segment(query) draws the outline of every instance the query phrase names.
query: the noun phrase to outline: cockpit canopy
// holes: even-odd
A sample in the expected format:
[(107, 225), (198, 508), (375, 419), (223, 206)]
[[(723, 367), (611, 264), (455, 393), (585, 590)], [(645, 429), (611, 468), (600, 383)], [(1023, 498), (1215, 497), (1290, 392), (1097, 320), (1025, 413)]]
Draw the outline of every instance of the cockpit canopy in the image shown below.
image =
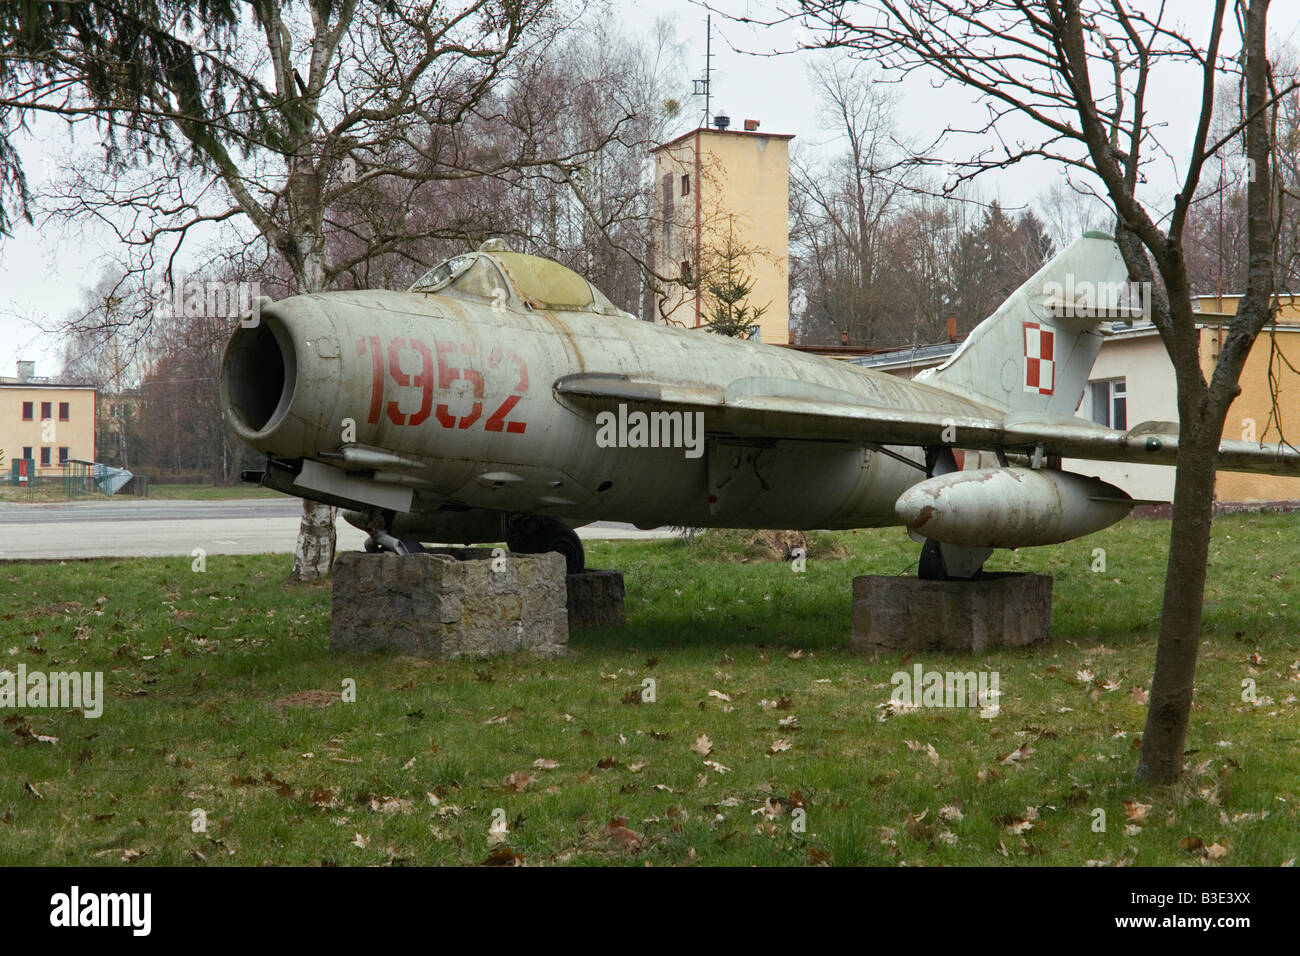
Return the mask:
[(534, 309), (554, 311), (575, 311), (629, 317), (627, 313), (617, 308), (597, 289), (581, 276), (553, 260), (516, 252), (496, 249), (463, 254), (446, 260), (424, 274), (409, 288), (411, 292), (461, 295), (504, 305), (513, 301)]

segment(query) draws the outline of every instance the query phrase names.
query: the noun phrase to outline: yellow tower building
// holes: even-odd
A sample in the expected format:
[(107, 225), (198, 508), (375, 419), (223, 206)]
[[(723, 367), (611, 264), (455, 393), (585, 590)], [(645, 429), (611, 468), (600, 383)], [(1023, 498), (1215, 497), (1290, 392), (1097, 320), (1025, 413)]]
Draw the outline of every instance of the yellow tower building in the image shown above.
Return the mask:
[(752, 338), (765, 343), (786, 344), (789, 340), (788, 211), (789, 171), (789, 142), (794, 135), (758, 133), (756, 120), (745, 120), (745, 129), (698, 128), (653, 149), (656, 187), (661, 210), (655, 236), (654, 263), (656, 273), (673, 281), (656, 299), (654, 320), (696, 328), (708, 324), (714, 300), (708, 292), (729, 260), (754, 285), (746, 301), (750, 307), (764, 309)]

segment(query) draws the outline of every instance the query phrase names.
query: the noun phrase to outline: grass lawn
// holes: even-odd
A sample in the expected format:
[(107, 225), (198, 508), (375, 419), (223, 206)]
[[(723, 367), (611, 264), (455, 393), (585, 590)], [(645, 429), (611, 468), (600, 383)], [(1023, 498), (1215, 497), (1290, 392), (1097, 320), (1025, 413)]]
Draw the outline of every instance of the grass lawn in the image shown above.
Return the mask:
[[(7, 475), (0, 485), (0, 502), (29, 503), (44, 503), (70, 500), (69, 496), (65, 494), (62, 482), (40, 482), (30, 487), (10, 484)], [(99, 494), (85, 497), (101, 498)]]
[(181, 484), (155, 484), (151, 483), (149, 487), (149, 498), (171, 500), (215, 500), (249, 498), (284, 498), (283, 494), (270, 489), (248, 484), (238, 484), (230, 487), (207, 485)]
[[(229, 487), (188, 484), (150, 484), (148, 497), (152, 499), (175, 500), (222, 500), (229, 499), (283, 497), (279, 492), (257, 486), (241, 484)], [(69, 496), (65, 494), (62, 481), (38, 484), (34, 489), (8, 484), (0, 484), (0, 501), (22, 503), (29, 502), (44, 503), (66, 501), (135, 501), (140, 499), (130, 494), (106, 496), (96, 492)]]
[[(995, 557), (990, 568), (1044, 571), (1055, 576), (1054, 638), (1048, 647), (963, 657), (862, 659), (847, 652), (853, 575), (907, 572), (917, 549), (899, 530), (824, 535), (801, 574), (776, 561), (742, 557), (733, 534), (704, 535), (691, 549), (677, 540), (589, 544), (589, 564), (626, 572), (628, 627), (573, 634), (569, 659), (444, 662), (328, 653), (329, 587), (288, 587), (286, 555), (208, 557), (205, 573), (192, 572), (189, 558), (0, 565), (0, 667), (105, 672), (104, 715), (88, 720), (75, 710), (7, 710), (0, 731), (0, 864), (478, 864), (490, 856), (534, 864), (991, 864), (1280, 865), (1300, 853), (1300, 669), (1299, 517), (1236, 516), (1217, 519), (1186, 776), (1175, 788), (1144, 790), (1131, 783), (1153, 661), (1168, 524), (1133, 520), (1078, 542)], [(929, 670), (997, 670), (1001, 713), (987, 720), (974, 709), (925, 708), (888, 716), (892, 674), (919, 663)], [(337, 697), (346, 680), (356, 681), (355, 703)], [(851, 552), (845, 559), (824, 556), (835, 541)], [(645, 678), (655, 680), (655, 701), (641, 700)], [(1242, 700), (1247, 678), (1256, 683), (1255, 702)], [(1097, 548), (1105, 549), (1105, 572), (1093, 571)]]

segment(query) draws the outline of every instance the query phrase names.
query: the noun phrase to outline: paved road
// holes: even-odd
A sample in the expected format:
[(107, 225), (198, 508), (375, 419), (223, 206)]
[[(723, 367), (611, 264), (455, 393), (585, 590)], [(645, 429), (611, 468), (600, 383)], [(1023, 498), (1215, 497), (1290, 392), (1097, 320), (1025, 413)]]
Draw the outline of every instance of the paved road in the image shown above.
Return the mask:
[[(208, 554), (234, 554), (293, 551), (302, 507), (297, 499), (260, 498), (212, 501), (112, 500), (44, 504), (0, 503), (0, 559), (160, 556), (189, 555), (198, 547)], [(621, 523), (601, 522), (579, 530), (582, 538), (652, 538), (669, 536), (667, 530), (642, 531)], [(337, 529), (339, 550), (360, 550), (366, 535), (339, 519)]]

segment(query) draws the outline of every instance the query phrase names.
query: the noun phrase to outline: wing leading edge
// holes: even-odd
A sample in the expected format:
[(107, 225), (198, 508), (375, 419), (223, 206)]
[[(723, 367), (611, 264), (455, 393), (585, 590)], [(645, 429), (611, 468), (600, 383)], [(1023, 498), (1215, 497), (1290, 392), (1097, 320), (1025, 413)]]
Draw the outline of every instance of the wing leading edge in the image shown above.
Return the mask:
[[(621, 402), (648, 411), (704, 412), (707, 432), (755, 438), (851, 441), (880, 445), (937, 446), (1105, 461), (1175, 465), (1179, 444), (1176, 423), (1146, 422), (1126, 431), (1103, 428), (1077, 419), (1024, 418), (1025, 412), (1004, 414), (990, 406), (983, 415), (953, 414), (855, 403), (845, 392), (817, 395), (817, 386), (803, 386), (804, 394), (763, 394), (762, 380), (742, 379), (725, 389), (655, 381), (614, 374), (574, 374), (555, 381), (554, 390), (560, 402), (589, 414)], [(1220, 445), (1217, 470), (1300, 477), (1300, 451), (1288, 445), (1225, 440)]]

